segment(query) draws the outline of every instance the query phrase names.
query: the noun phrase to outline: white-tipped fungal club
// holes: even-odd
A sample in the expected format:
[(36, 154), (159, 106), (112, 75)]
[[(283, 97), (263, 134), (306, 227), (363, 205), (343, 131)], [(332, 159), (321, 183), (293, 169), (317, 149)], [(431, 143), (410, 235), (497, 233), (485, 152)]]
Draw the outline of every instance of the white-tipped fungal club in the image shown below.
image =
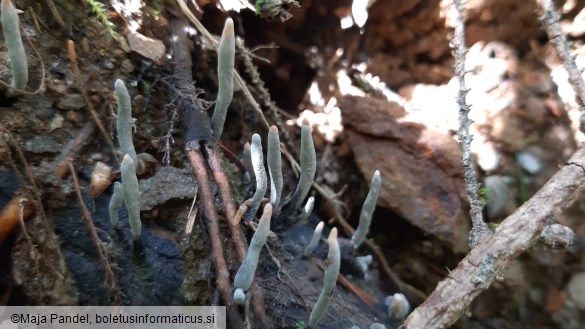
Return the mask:
[(300, 161), (301, 171), (298, 184), (290, 202), (293, 208), (296, 209), (300, 206), (311, 188), (316, 172), (316, 153), (312, 137), (312, 129), (308, 122), (304, 121), (302, 126), (301, 133), (301, 146)]
[(248, 210), (252, 217), (255, 215), (260, 205), (261, 201), (265, 194), (267, 189), (267, 177), (266, 172), (264, 167), (262, 145), (260, 136), (257, 134), (252, 135), (251, 148), (250, 150), (252, 163), (254, 170), (256, 182), (256, 190), (252, 199), (251, 205)]
[(234, 302), (240, 304), (244, 302), (246, 296), (242, 296), (250, 287), (253, 281), (262, 248), (266, 242), (270, 229), (270, 223), (272, 215), (272, 205), (268, 202), (264, 207), (263, 213), (256, 230), (252, 238), (246, 257), (242, 263), (234, 279)]
[(118, 78), (115, 83), (115, 88), (117, 96), (118, 111), (117, 116), (117, 133), (118, 141), (122, 151), (122, 154), (128, 154), (136, 165), (137, 163), (137, 156), (133, 142), (133, 124), (131, 102), (128, 91), (123, 81)]
[(270, 185), (271, 192), (270, 193), (270, 201), (275, 209), (279, 205), (281, 198), (283, 183), (280, 143), (277, 126), (271, 126), (268, 134), (267, 159), (271, 184)]
[(305, 249), (303, 254), (304, 256), (308, 256), (311, 254), (318, 244), (319, 240), (321, 236), (322, 230), (324, 226), (324, 222), (322, 221), (320, 222), (319, 222), (315, 229), (312, 237), (309, 243)]
[(373, 213), (376, 207), (378, 197), (381, 184), (380, 172), (376, 170), (371, 180), (370, 189), (366, 198), (363, 204), (360, 216), (358, 227), (351, 239), (354, 249), (358, 248), (364, 240), (369, 230), (372, 218)]
[(227, 114), (228, 109), (233, 97), (235, 50), (235, 43), (234, 24), (232, 19), (228, 18), (225, 23), (218, 51), (218, 94), (216, 102), (214, 114), (212, 120), (212, 128), (215, 139), (220, 139)]
[(309, 197), (303, 209), (303, 211), (300, 218), (301, 222), (302, 222), (306, 221), (309, 217), (312, 211), (314, 206), (315, 199), (312, 195), (311, 197)]
[(336, 284), (339, 273), (341, 260), (340, 250), (337, 238), (337, 228), (333, 228), (330, 233), (328, 239), (329, 250), (327, 260), (327, 267), (324, 272), (323, 288), (322, 289), (318, 299), (313, 308), (310, 315), (308, 324), (309, 328), (316, 328), (317, 325), (326, 312)]

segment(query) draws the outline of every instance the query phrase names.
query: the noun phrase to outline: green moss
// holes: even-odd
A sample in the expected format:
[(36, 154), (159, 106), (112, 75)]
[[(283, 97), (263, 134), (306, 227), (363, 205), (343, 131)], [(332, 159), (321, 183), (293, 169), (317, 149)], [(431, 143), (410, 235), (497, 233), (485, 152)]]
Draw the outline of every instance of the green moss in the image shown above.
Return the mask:
[(96, 0), (86, 0), (93, 12), (104, 27), (108, 33), (113, 39), (117, 39), (119, 37), (118, 33), (114, 31), (115, 25), (109, 20), (105, 5), (100, 2)]
[(283, 22), (291, 18), (292, 14), (289, 13), (288, 9), (291, 7), (300, 7), (299, 3), (294, 0), (258, 0), (255, 4), (256, 15), (258, 15), (266, 19), (271, 20), (279, 19)]

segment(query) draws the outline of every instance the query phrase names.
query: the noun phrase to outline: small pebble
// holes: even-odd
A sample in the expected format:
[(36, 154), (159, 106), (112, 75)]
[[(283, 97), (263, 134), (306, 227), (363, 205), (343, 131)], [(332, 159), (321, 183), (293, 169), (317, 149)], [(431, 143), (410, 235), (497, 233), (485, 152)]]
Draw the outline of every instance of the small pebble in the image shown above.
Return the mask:
[(49, 129), (50, 131), (54, 131), (56, 129), (62, 128), (64, 120), (64, 119), (61, 115), (57, 113), (53, 118), (49, 124)]
[(493, 219), (502, 214), (505, 209), (509, 199), (509, 186), (512, 181), (509, 177), (497, 175), (485, 177), (484, 183), (487, 190), (487, 204), (488, 218)]
[(24, 149), (29, 152), (38, 154), (43, 153), (58, 153), (61, 149), (61, 145), (52, 138), (48, 136), (37, 136), (29, 140), (24, 143)]
[(581, 272), (573, 275), (568, 284), (566, 288), (568, 294), (571, 299), (580, 310), (585, 310), (585, 272)]
[(526, 170), (527, 172), (531, 174), (535, 174), (539, 172), (542, 168), (542, 164), (541, 160), (532, 154), (527, 152), (521, 152), (517, 154), (516, 159), (522, 168)]
[(82, 95), (78, 94), (66, 94), (57, 104), (57, 108), (65, 110), (79, 110), (85, 107), (86, 105), (85, 101)]
[(111, 62), (113, 61), (107, 60), (106, 59), (103, 63), (103, 67), (107, 69), (111, 70), (115, 68), (115, 65)]
[(373, 323), (370, 327), (370, 329), (386, 329), (386, 326), (382, 324), (378, 323)]

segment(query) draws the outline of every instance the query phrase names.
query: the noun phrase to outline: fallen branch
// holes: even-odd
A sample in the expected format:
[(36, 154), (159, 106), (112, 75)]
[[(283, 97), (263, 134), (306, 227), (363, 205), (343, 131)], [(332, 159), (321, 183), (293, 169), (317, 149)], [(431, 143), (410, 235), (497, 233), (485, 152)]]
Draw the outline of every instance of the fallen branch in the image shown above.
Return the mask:
[(454, 323), (469, 307), (474, 298), (489, 287), (495, 278), (503, 272), (513, 260), (537, 242), (544, 228), (554, 223), (556, 215), (562, 212), (574, 202), (585, 186), (585, 147), (583, 144), (573, 155), (569, 161), (529, 200), (511, 215), (505, 219), (493, 234), (485, 236), (444, 280), (440, 282), (434, 292), (427, 298), (425, 302), (413, 311), (401, 328), (444, 328)]

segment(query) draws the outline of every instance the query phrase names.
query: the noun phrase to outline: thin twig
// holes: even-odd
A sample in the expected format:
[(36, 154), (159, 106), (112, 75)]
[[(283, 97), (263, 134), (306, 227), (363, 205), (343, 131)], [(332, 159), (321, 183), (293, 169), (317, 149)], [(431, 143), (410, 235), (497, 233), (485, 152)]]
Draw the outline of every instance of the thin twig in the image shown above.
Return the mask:
[[(28, 185), (17, 167), (10, 151), (7, 154), (8, 160), (20, 184), (22, 189), (26, 191), (27, 199), (31, 200), (35, 210), (40, 216), (41, 220), (41, 224), (47, 234), (44, 235), (44, 241), (45, 246), (50, 246), (57, 256), (56, 258), (63, 260), (64, 258), (58, 246), (59, 244), (54, 233), (54, 226), (52, 220), (47, 216), (43, 206), (41, 193), (37, 186), (33, 172), (24, 155), (23, 151), (10, 131), (0, 124), (0, 131), (4, 131), (8, 137), (8, 142), (13, 146), (28, 178)], [(48, 265), (58, 276), (63, 279), (68, 275), (65, 261), (58, 261), (58, 269), (53, 262)], [(26, 212), (23, 213), (23, 219), (31, 215), (33, 209), (25, 208)]]
[(164, 138), (164, 142), (163, 151), (164, 153), (163, 158), (163, 162), (165, 165), (169, 165), (171, 160), (171, 144), (174, 144), (174, 139), (172, 136), (176, 122), (178, 121), (179, 116), (179, 112), (177, 108), (173, 107), (171, 117), (169, 128)]
[[(33, 21), (33, 24), (37, 33), (42, 34), (42, 31), (40, 25), (40, 18), (36, 13), (32, 7), (29, 7), (28, 9), (31, 14), (31, 17)], [(46, 28), (46, 25), (42, 25), (45, 26)]]
[(218, 154), (214, 147), (209, 146), (206, 148), (208, 156), (208, 163), (214, 177), (214, 179), (219, 188), (220, 196), (223, 205), (226, 218), (227, 222), (230, 222), (234, 217), (236, 213), (236, 210), (231, 191), (228, 178), (222, 166), (221, 159)]
[(39, 277), (43, 276), (40, 272), (39, 260), (42, 260), (45, 266), (52, 270), (53, 273), (58, 276), (61, 280), (65, 279), (64, 273), (59, 272), (55, 267), (53, 263), (48, 260), (36, 247), (26, 229), (25, 220), (30, 217), (32, 213), (30, 207), (29, 200), (24, 197), (19, 197), (19, 223), (24, 236), (30, 249), (30, 257), (35, 263), (35, 269)]
[(245, 166), (235, 153), (234, 153), (228, 148), (224, 145), (219, 142), (218, 143), (219, 147), (226, 157), (236, 164), (236, 165), (241, 172), (246, 172), (246, 170)]
[(92, 117), (96, 125), (101, 132), (105, 140), (110, 148), (113, 155), (117, 162), (120, 163), (115, 151), (116, 149), (113, 142), (101, 121), (85, 88), (83, 82), (79, 68), (76, 54), (75, 49), (75, 45), (72, 40), (68, 40), (67, 44), (69, 57), (71, 63), (72, 69), (73, 74), (76, 81), (77, 86), (83, 97), (86, 103)]
[[(25, 211), (26, 203), (30, 201), (24, 197), (19, 197), (18, 200), (19, 205), (18, 218), (21, 229), (29, 246), (31, 250), (31, 257), (33, 259), (36, 261), (39, 255), (38, 251), (34, 245), (31, 238), (26, 229), (25, 222)], [(36, 267), (38, 267), (38, 264), (36, 264)], [(32, 256), (34, 254), (36, 255)]]
[(439, 284), (435, 290), (406, 320), (402, 328), (445, 328), (452, 324), (469, 309), (471, 303), (480, 293), (488, 288), (496, 277), (500, 275), (509, 266), (510, 262), (532, 246), (537, 242), (544, 228), (554, 223), (556, 216), (562, 212), (576, 200), (585, 187), (585, 146), (582, 145), (571, 158), (536, 194), (502, 222), (495, 232), (482, 239), (447, 277)]
[(116, 277), (107, 258), (105, 250), (102, 243), (97, 234), (97, 231), (93, 223), (90, 213), (85, 204), (81, 192), (76, 172), (72, 162), (69, 162), (69, 169), (73, 180), (73, 184), (78, 198), (78, 201), (82, 211), (83, 217), (90, 232), (93, 241), (97, 249), (99, 258), (104, 272), (104, 278), (105, 284), (108, 289), (114, 305), (121, 305), (122, 299), (119, 290), (117, 286)]
[(191, 235), (195, 222), (198, 211), (198, 208), (195, 208), (195, 204), (197, 199), (198, 187), (198, 185), (196, 185), (196, 189), (192, 204), (189, 211), (187, 218), (187, 222), (185, 228), (185, 233), (187, 236)]
[(214, 198), (211, 194), (210, 184), (206, 169), (205, 161), (203, 157), (199, 152), (192, 149), (187, 149), (186, 152), (198, 185), (198, 192), (200, 201), (203, 205), (203, 212), (209, 221), (209, 237), (211, 244), (211, 255), (214, 261), (216, 268), (216, 283), (222, 297), (226, 305), (232, 304), (231, 291), (231, 284), (228, 270), (224, 255), (219, 227), (219, 220), (213, 202)]
[(252, 200), (251, 198), (250, 198), (241, 203), (241, 204), (235, 215), (231, 221), (230, 225), (239, 225), (243, 216), (247, 211), (251, 204)]
[(580, 124), (579, 128), (581, 132), (585, 133), (585, 82), (580, 71), (577, 66), (574, 57), (570, 54), (569, 45), (561, 29), (559, 21), (559, 15), (554, 6), (553, 0), (536, 0), (540, 16), (541, 22), (547, 33), (549, 40), (552, 44), (558, 56), (561, 60), (565, 69), (568, 73), (570, 82), (575, 92), (575, 97), (581, 113), (580, 120)]
[(45, 0), (52, 14), (55, 21), (60, 27), (62, 29), (64, 29), (66, 27), (65, 23), (60, 14), (58, 10), (52, 0)]
[(459, 107), (459, 125), (458, 132), (460, 140), (462, 163), (467, 197), (470, 204), (470, 213), (473, 226), (469, 235), (469, 243), (470, 247), (475, 246), (482, 237), (490, 232), (488, 226), (484, 221), (482, 211), (484, 204), (478, 194), (480, 187), (477, 181), (475, 170), (473, 166), (473, 162), (471, 148), (472, 136), (469, 131), (472, 122), (469, 118), (470, 107), (466, 102), (466, 96), (469, 91), (466, 87), (465, 80), (465, 56), (468, 50), (465, 44), (465, 28), (463, 14), (463, 6), (460, 0), (455, 0), (454, 3), (457, 14), (457, 18), (455, 24), (454, 35), (452, 40), (453, 54), (455, 58), (454, 70), (459, 82), (459, 89), (457, 98), (457, 102)]
[(271, 99), (270, 94), (265, 86), (264, 82), (261, 78), (257, 68), (254, 64), (251, 57), (258, 57), (252, 55), (253, 50), (250, 50), (245, 47), (243, 40), (238, 38), (236, 42), (236, 45), (243, 61), (244, 68), (250, 79), (259, 100), (265, 108), (269, 109), (273, 120), (279, 131), (287, 147), (292, 150), (291, 138), (287, 128), (283, 122), (280, 113), (283, 112)]
[(32, 201), (36, 209), (39, 213), (44, 222), (49, 223), (49, 221), (46, 215), (43, 205), (41, 201), (42, 200), (40, 191), (35, 181), (35, 176), (32, 171), (30, 166), (23, 153), (22, 149), (11, 132), (3, 129), (7, 134), (9, 141), (13, 146), (18, 156), (18, 158), (21, 162), (24, 168), (24, 170), (28, 178), (29, 185), (27, 185), (23, 177), (20, 173), (16, 166), (16, 164), (11, 155), (8, 151), (9, 160), (20, 183), (22, 188), (32, 195)]
[(69, 171), (68, 166), (69, 161), (75, 157), (89, 139), (94, 130), (95, 126), (93, 121), (88, 121), (84, 126), (79, 132), (76, 137), (70, 140), (63, 146), (59, 155), (54, 161), (56, 165), (56, 174), (58, 178), (62, 179), (66, 176)]

